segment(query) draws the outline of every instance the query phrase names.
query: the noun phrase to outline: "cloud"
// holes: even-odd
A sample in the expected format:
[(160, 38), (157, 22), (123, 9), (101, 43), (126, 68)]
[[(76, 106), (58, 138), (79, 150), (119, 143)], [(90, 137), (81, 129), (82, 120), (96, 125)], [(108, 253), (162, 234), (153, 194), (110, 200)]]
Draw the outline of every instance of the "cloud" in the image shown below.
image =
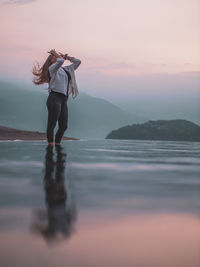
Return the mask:
[(20, 4), (27, 4), (33, 2), (38, 0), (3, 0), (5, 1), (0, 0), (0, 4), (5, 5)]
[(133, 72), (136, 71), (136, 66), (135, 64), (119, 61), (114, 61), (110, 59), (105, 58), (91, 57), (82, 57), (84, 63), (85, 61), (84, 67), (81, 69), (85, 72), (102, 73), (109, 75), (110, 74), (119, 74), (125, 72), (125, 73), (129, 72)]
[(108, 58), (97, 57), (91, 58), (93, 57), (83, 57), (84, 66), (82, 65), (81, 71), (85, 73), (99, 73), (110, 76), (117, 76), (121, 78), (123, 77), (142, 76), (146, 76), (150, 75), (151, 76), (156, 75), (169, 74), (173, 75), (173, 73), (177, 75), (179, 73), (189, 73), (193, 75), (193, 76), (198, 75), (198, 71), (200, 67), (200, 64), (196, 64), (190, 63), (191, 64), (179, 63), (169, 63), (161, 62), (159, 63), (140, 61), (142, 60), (137, 60), (133, 63), (130, 62), (113, 60)]
[(115, 63), (101, 66), (100, 66), (96, 68), (103, 69), (126, 69), (135, 68), (135, 64), (131, 64), (123, 62), (117, 62), (119, 63)]

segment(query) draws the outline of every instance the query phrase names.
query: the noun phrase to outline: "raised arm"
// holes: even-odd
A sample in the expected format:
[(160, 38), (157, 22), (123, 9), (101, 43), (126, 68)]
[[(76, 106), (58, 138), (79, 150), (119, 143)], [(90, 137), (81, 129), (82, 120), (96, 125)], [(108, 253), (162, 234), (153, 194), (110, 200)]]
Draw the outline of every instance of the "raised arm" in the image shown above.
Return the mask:
[(60, 57), (61, 58), (56, 58), (56, 63), (53, 63), (53, 64), (49, 66), (49, 69), (50, 73), (54, 73), (61, 67), (64, 62), (64, 59)]
[(56, 62), (50, 65), (49, 67), (49, 71), (50, 73), (54, 73), (61, 67), (64, 62), (64, 58), (55, 51), (55, 49), (53, 49), (48, 52), (49, 53), (56, 58)]
[(66, 60), (68, 60), (73, 63), (67, 66), (68, 67), (73, 67), (74, 70), (76, 70), (79, 66), (81, 64), (81, 60), (74, 57), (71, 57), (67, 55), (69, 54), (65, 54), (65, 55), (59, 52), (60, 56)]
[(68, 66), (72, 66), (74, 69), (75, 70), (78, 68), (81, 63), (81, 60), (76, 58), (72, 57), (70, 61), (73, 62), (73, 63)]

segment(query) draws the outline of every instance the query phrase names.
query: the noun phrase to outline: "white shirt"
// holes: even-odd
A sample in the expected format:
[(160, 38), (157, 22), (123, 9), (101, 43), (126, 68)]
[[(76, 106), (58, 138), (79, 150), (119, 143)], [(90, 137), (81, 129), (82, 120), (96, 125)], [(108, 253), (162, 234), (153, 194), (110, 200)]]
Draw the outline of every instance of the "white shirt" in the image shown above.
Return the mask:
[[(64, 62), (64, 59), (62, 58), (57, 58), (55, 63), (51, 64), (49, 67), (49, 71), (51, 79), (49, 83), (48, 91), (51, 92), (51, 90), (57, 92), (67, 95), (68, 77), (65, 71), (61, 67)], [(63, 66), (70, 74), (71, 75), (71, 79), (69, 85), (69, 87), (68, 96), (71, 92), (74, 99), (78, 94), (78, 88), (76, 82), (75, 75), (74, 71), (78, 68), (81, 63), (81, 60), (74, 58), (70, 61), (73, 62), (73, 63), (67, 66)]]

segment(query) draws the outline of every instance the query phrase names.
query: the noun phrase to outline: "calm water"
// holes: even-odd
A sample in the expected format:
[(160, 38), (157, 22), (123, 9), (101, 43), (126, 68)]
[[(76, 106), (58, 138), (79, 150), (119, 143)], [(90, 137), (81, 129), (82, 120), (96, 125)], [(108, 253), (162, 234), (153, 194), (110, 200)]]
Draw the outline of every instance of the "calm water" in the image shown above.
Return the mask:
[(32, 141), (20, 142), (0, 142), (0, 266), (5, 267), (38, 267), (42, 266), (55, 267), (152, 267), (195, 267), (200, 266), (200, 173), (200, 143), (194, 142), (135, 141), (103, 140), (83, 140), (81, 141), (64, 141), (60, 149), (52, 149), (47, 147), (45, 141), (37, 142)]

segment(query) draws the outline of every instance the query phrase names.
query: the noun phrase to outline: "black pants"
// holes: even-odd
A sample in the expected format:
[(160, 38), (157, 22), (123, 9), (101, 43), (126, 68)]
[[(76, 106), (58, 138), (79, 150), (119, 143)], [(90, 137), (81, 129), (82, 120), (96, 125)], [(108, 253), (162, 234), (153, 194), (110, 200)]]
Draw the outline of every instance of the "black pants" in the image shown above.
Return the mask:
[(58, 120), (58, 130), (55, 137), (55, 141), (56, 143), (60, 143), (63, 135), (66, 130), (68, 126), (68, 110), (67, 101), (68, 97), (61, 93), (54, 92), (50, 92), (49, 96), (48, 96), (46, 104), (48, 109), (48, 113), (47, 132), (46, 130), (47, 138), (48, 142), (53, 142), (54, 140), (54, 129), (56, 125), (56, 124)]

